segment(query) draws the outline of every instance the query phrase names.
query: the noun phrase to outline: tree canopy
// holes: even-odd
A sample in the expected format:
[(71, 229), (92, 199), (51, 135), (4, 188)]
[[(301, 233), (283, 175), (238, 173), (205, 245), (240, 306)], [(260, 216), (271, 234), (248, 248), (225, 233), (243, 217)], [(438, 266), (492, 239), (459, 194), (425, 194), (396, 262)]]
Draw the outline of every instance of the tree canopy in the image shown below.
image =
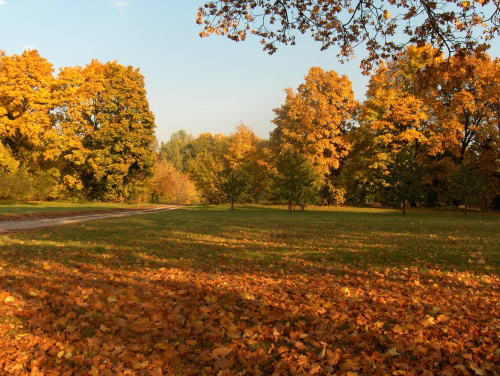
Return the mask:
[[(0, 51), (0, 172), (11, 174), (9, 179), (13, 181), (24, 181), (24, 185), (53, 186), (54, 190), (93, 199), (108, 200), (122, 200), (129, 199), (136, 195), (145, 178), (152, 175), (156, 157), (150, 146), (155, 142), (154, 126), (154, 116), (149, 108), (144, 85), (144, 78), (136, 68), (123, 66), (115, 62), (102, 63), (95, 60), (84, 67), (68, 67), (61, 69), (58, 76), (54, 77), (52, 65), (34, 50), (24, 52), (20, 55), (7, 56)], [(11, 197), (17, 195), (14, 187), (10, 193)], [(32, 178), (39, 182), (28, 182)]]
[(271, 54), (277, 51), (279, 44), (296, 44), (296, 34), (310, 34), (312, 38), (320, 43), (323, 50), (336, 45), (340, 50), (338, 57), (346, 61), (353, 57), (355, 46), (364, 45), (369, 53), (364, 58), (362, 64), (366, 72), (371, 69), (374, 62), (393, 56), (411, 44), (422, 45), (428, 43), (451, 54), (459, 50), (474, 51), (488, 49), (491, 39), (497, 36), (500, 30), (500, 3), (496, 0), (467, 0), (463, 1), (445, 0), (393, 0), (389, 1), (339, 0), (307, 0), (303, 1), (291, 0), (219, 0), (207, 2), (199, 9), (197, 22), (203, 25), (202, 37), (214, 34), (222, 35), (236, 41), (244, 41), (249, 33), (260, 37), (265, 50)]

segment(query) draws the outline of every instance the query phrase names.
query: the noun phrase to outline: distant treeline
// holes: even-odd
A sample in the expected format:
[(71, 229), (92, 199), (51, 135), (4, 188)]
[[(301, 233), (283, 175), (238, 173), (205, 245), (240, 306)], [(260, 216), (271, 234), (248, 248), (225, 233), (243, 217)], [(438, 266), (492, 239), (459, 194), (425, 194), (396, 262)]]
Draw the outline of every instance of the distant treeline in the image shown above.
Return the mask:
[(335, 72), (312, 68), (296, 91), (288, 88), (285, 103), (275, 110), (274, 129), (269, 140), (261, 140), (247, 127), (241, 124), (231, 136), (205, 133), (195, 138), (184, 131), (175, 132), (169, 141), (160, 145), (159, 157), (194, 182), (202, 200), (208, 203), (263, 202), (280, 202), (303, 207), (308, 204), (379, 204), (400, 206), (405, 209), (406, 205), (435, 206), (459, 205), (499, 209), (500, 203), (500, 67), (498, 59), (493, 60), (486, 54), (469, 55), (458, 53), (446, 59), (429, 45), (420, 48), (410, 47), (396, 59), (381, 63), (371, 78), (364, 103), (359, 103), (354, 99), (350, 82), (346, 76), (339, 77)]
[(297, 90), (287, 89), (285, 103), (275, 110), (274, 128), (268, 140), (262, 140), (248, 127), (242, 124), (229, 136), (204, 133), (195, 138), (182, 130), (174, 133), (168, 142), (157, 145), (154, 133), (154, 117), (149, 109), (142, 75), (131, 67), (124, 67), (115, 62), (103, 64), (95, 60), (84, 67), (63, 68), (55, 77), (51, 65), (35, 51), (28, 51), (19, 56), (0, 55), (0, 199), (56, 199), (61, 198), (121, 201), (146, 200), (176, 202), (235, 203), (242, 202), (283, 203), (289, 206), (356, 204), (406, 205), (435, 206), (461, 205), (486, 209), (500, 209), (500, 63), (485, 54), (470, 55), (460, 52), (446, 59), (431, 46), (409, 47), (395, 59), (382, 62), (371, 78), (364, 103), (355, 101), (348, 77), (313, 67)]

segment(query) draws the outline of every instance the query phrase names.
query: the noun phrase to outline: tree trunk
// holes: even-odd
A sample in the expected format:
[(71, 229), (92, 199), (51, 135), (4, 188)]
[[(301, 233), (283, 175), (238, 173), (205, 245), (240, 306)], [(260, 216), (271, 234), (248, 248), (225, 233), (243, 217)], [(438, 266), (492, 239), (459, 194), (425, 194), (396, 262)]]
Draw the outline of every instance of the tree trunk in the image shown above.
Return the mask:
[(403, 215), (407, 214), (406, 213), (406, 200), (404, 200), (402, 204), (403, 204)]
[(234, 198), (231, 198), (231, 210), (233, 213), (234, 209)]

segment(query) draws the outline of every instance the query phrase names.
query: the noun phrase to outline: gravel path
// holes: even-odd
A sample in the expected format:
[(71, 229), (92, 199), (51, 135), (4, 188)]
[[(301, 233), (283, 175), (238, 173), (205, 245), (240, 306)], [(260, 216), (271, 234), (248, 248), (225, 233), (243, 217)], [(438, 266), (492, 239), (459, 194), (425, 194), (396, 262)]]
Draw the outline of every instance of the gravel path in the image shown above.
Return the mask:
[(162, 211), (179, 209), (183, 206), (179, 205), (158, 205), (145, 209), (136, 209), (123, 211), (87, 214), (67, 215), (58, 217), (38, 218), (26, 220), (17, 220), (2, 222), (0, 222), (0, 233), (3, 233), (11, 231), (26, 230), (47, 227), (71, 224), (101, 219), (116, 218), (137, 215), (151, 214)]

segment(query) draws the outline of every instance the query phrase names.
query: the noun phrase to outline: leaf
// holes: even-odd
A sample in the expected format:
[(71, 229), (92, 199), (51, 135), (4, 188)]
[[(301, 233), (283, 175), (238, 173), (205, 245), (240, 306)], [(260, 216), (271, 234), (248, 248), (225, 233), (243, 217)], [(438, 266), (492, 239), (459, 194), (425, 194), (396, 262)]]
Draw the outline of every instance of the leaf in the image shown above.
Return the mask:
[(256, 299), (255, 295), (247, 293), (247, 292), (242, 291), (241, 293), (240, 291), (240, 297), (244, 300), (254, 300)]
[(327, 350), (326, 352), (327, 364), (330, 366), (334, 366), (338, 364), (340, 360), (342, 355), (342, 351), (340, 349), (336, 349), (335, 352), (330, 351), (332, 350)]
[(146, 360), (146, 361), (141, 362), (137, 361), (133, 361), (132, 364), (133, 369), (140, 370), (140, 369), (144, 369), (149, 363), (150, 362)]
[(146, 371), (148, 372), (150, 376), (163, 376), (163, 373), (161, 368), (155, 368), (151, 370)]
[(331, 301), (327, 301), (322, 304), (325, 309), (329, 309), (333, 307), (333, 303)]
[(163, 350), (167, 350), (172, 349), (172, 345), (168, 344), (164, 342), (160, 342), (156, 344), (155, 344), (154, 348), (157, 348)]
[(400, 334), (406, 333), (405, 332), (404, 328), (399, 325), (395, 325), (393, 329), (392, 329), (395, 333)]
[(440, 322), (445, 322), (449, 321), (450, 317), (444, 314), (440, 314), (439, 316), (438, 314), (437, 321)]
[(389, 355), (393, 356), (397, 356), (402, 355), (398, 352), (397, 351), (395, 347), (391, 347), (393, 348), (388, 349), (386, 353)]
[(15, 301), (15, 298), (13, 296), (9, 296), (4, 299), (4, 303), (10, 303)]
[(98, 376), (99, 374), (99, 369), (97, 367), (93, 366), (91, 366), (91, 370), (87, 373), (91, 376)]
[(323, 348), (319, 354), (318, 353), (318, 358), (321, 359), (325, 358), (326, 354), (326, 348)]
[(476, 375), (480, 376), (484, 376), (486, 374), (484, 370), (480, 368), (479, 368), (478, 364), (474, 362), (470, 362), (469, 365), (469, 366), (476, 374)]
[(391, 14), (388, 12), (390, 11), (384, 10), (384, 16), (385, 20), (387, 20), (391, 18)]
[(210, 293), (211, 294), (207, 294), (204, 298), (205, 301), (213, 303), (217, 302), (217, 299), (215, 295)]
[(218, 348), (217, 348), (212, 351), (212, 355), (216, 357), (225, 357), (230, 351), (228, 348), (224, 347), (220, 347)]
[(118, 301), (117, 297), (115, 296), (108, 296), (106, 300), (110, 303), (114, 303)]

